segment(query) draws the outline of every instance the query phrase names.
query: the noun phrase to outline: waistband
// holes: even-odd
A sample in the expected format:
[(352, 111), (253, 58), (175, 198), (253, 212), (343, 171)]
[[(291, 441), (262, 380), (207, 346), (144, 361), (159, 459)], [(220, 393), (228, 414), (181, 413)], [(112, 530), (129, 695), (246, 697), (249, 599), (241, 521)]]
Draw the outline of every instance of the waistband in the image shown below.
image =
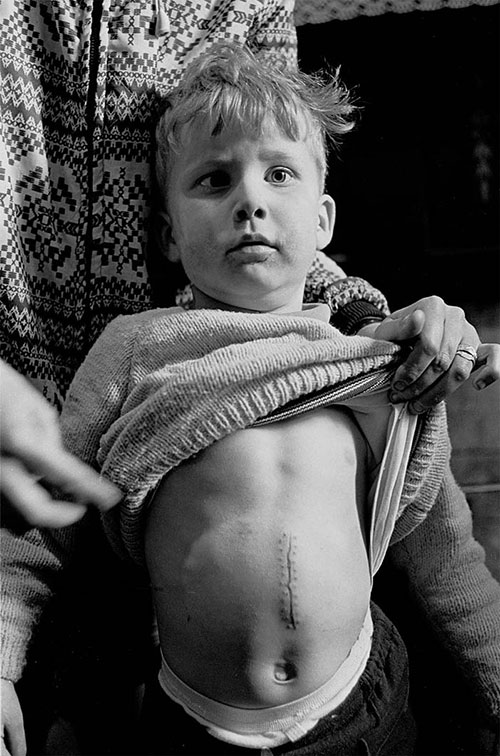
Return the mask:
[(284, 743), (297, 740), (313, 728), (321, 718), (331, 713), (344, 701), (360, 679), (370, 655), (373, 627), (371, 614), (368, 610), (358, 637), (346, 658), (334, 675), (316, 690), (305, 696), (282, 705), (257, 709), (249, 709), (231, 706), (209, 698), (191, 688), (174, 673), (162, 655), (162, 660), (158, 680), (163, 691), (197, 721), (206, 727), (211, 735), (234, 745), (252, 748), (275, 747)]

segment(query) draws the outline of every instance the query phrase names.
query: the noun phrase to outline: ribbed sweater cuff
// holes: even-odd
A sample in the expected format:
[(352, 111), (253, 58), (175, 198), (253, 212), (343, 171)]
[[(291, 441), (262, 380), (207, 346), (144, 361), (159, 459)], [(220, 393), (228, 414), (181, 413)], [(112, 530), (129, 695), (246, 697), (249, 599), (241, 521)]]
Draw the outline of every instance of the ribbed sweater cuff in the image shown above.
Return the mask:
[(363, 300), (349, 302), (332, 315), (331, 324), (346, 335), (352, 335), (358, 333), (361, 328), (371, 322), (377, 321), (381, 321), (385, 318), (380, 309), (370, 302)]
[(1, 672), (0, 676), (13, 682), (20, 681), (26, 661), (27, 648), (26, 637), (29, 637), (29, 631), (23, 636), (18, 633), (12, 627), (8, 627), (6, 622), (2, 622), (1, 653)]

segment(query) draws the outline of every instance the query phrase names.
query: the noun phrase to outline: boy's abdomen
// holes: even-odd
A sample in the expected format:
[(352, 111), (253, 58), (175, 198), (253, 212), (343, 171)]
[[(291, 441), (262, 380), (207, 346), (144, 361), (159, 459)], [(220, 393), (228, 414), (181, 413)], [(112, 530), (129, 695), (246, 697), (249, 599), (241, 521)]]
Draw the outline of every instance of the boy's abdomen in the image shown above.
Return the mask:
[(363, 518), (365, 446), (353, 421), (340, 410), (322, 409), (297, 418), (232, 434), (169, 474), (160, 485), (150, 508), (146, 537), (147, 561), (153, 587), (163, 653), (172, 670), (186, 683), (205, 696), (236, 706), (259, 707), (278, 705), (314, 691), (337, 671), (358, 636), (369, 603), (370, 579), (362, 525)]

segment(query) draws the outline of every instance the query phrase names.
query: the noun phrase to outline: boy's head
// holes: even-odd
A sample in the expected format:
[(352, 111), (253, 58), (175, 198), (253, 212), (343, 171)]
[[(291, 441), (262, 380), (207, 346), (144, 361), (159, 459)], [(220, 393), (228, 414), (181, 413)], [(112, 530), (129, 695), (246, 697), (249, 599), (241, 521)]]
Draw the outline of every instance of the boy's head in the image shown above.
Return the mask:
[(327, 166), (327, 140), (336, 144), (341, 136), (352, 128), (353, 107), (345, 90), (334, 75), (322, 79), (297, 72), (288, 72), (259, 60), (246, 48), (233, 44), (215, 45), (191, 64), (179, 86), (172, 92), (157, 129), (157, 178), (164, 209), (164, 245), (168, 259), (181, 262), (198, 295), (198, 306), (214, 305), (254, 310), (291, 310), (300, 306), (306, 274), (317, 250), (325, 247), (332, 237), (334, 218), (334, 200), (322, 193)]
[(156, 167), (158, 184), (166, 199), (171, 163), (181, 148), (181, 132), (184, 125), (196, 119), (203, 120), (208, 131), (215, 136), (228, 127), (239, 127), (248, 136), (259, 136), (264, 120), (271, 119), (282, 134), (293, 140), (307, 140), (316, 159), (321, 180), (326, 177), (328, 144), (338, 145), (343, 135), (353, 128), (353, 114), (355, 109), (351, 102), (349, 93), (340, 83), (337, 76), (305, 74), (299, 71), (290, 71), (260, 60), (247, 48), (235, 43), (221, 43), (215, 45), (195, 60), (187, 69), (180, 85), (170, 93), (165, 111), (157, 129), (157, 146)]

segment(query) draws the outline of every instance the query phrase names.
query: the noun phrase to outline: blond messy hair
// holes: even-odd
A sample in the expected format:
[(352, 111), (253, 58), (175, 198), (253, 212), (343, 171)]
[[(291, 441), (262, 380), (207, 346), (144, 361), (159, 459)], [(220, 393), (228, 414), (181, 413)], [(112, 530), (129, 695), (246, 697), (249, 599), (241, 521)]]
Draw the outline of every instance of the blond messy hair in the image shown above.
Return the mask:
[(338, 72), (309, 74), (288, 70), (257, 57), (248, 48), (236, 43), (218, 43), (196, 58), (187, 69), (181, 82), (168, 96), (156, 130), (156, 178), (161, 192), (165, 195), (173, 159), (180, 149), (182, 128), (196, 119), (205, 123), (210, 134), (215, 137), (226, 129), (237, 127), (247, 136), (253, 137), (261, 134), (264, 120), (271, 119), (285, 136), (294, 141), (306, 140), (310, 143), (319, 167), (322, 183), (327, 173), (328, 146), (338, 147), (342, 137), (353, 128), (356, 108), (351, 101), (351, 95), (339, 79)]

